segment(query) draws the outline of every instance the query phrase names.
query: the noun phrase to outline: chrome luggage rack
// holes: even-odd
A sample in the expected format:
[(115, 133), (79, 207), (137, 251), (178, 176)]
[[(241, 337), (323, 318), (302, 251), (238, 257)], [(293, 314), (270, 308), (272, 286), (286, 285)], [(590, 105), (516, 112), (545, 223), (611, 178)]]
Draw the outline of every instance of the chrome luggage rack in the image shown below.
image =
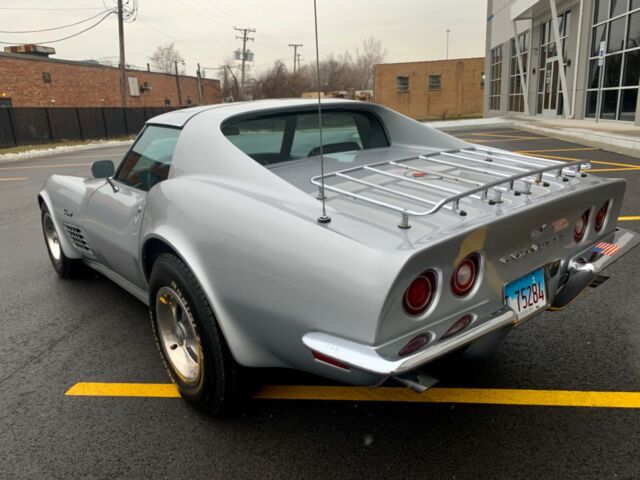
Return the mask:
[[(322, 199), (325, 192), (330, 191), (374, 205), (399, 212), (402, 216), (398, 227), (404, 229), (410, 228), (409, 218), (431, 215), (444, 208), (464, 217), (468, 213), (460, 208), (460, 200), (469, 197), (495, 205), (502, 202), (502, 194), (512, 192), (516, 195), (529, 194), (532, 188), (548, 188), (554, 183), (560, 185), (581, 174), (581, 169), (590, 169), (590, 163), (581, 161), (563, 162), (522, 155), (500, 150), (480, 147), (422, 154), (390, 161), (384, 161), (349, 168), (324, 174), (324, 183), (321, 175), (313, 177), (310, 182), (319, 188), (318, 198)], [(416, 211), (401, 205), (380, 200), (330, 184), (326, 181), (333, 178), (356, 183), (387, 194), (414, 202), (431, 205), (429, 209), (422, 211)], [(353, 176), (357, 172), (380, 175), (398, 182), (404, 182), (413, 187), (426, 188), (433, 192), (449, 194), (445, 198), (436, 201)], [(419, 180), (385, 170), (385, 166), (398, 167), (417, 174), (435, 176), (439, 180), (468, 184), (472, 187), (463, 191), (426, 180)], [(443, 166), (498, 178), (487, 183), (441, 171), (428, 170), (433, 165)], [(419, 166), (406, 164), (413, 161), (422, 161)], [(488, 162), (494, 168), (486, 168)], [(452, 161), (441, 158), (451, 158)]]

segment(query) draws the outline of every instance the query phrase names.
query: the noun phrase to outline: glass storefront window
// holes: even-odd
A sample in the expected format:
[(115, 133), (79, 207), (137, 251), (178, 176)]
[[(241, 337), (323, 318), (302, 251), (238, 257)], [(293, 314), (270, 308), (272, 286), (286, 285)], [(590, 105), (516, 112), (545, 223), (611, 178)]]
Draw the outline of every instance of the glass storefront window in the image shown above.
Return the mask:
[(627, 0), (611, 0), (611, 12), (610, 17), (615, 17), (622, 14), (626, 12), (627, 6)]
[(638, 96), (638, 89), (634, 88), (635, 89), (626, 89), (622, 90), (622, 96), (620, 104), (620, 120), (634, 121), (636, 112), (636, 107)]
[(640, 82), (640, 50), (636, 50), (625, 53), (625, 64), (624, 71), (623, 86), (638, 86)]
[(595, 9), (594, 20), (594, 24), (602, 22), (608, 18), (608, 14), (609, 0), (596, 0)]
[(618, 94), (619, 90), (604, 90), (602, 93), (601, 118), (606, 119), (614, 120), (616, 117)]
[(598, 96), (596, 91), (591, 91), (587, 93), (586, 112), (585, 116), (588, 117), (594, 118), (596, 114)]
[(622, 17), (609, 23), (609, 37), (607, 45), (607, 52), (614, 52), (622, 50), (624, 48), (625, 30), (626, 17)]
[[(636, 103), (638, 99), (638, 85), (640, 81), (640, 9), (640, 0), (596, 0), (594, 4), (592, 33), (585, 111), (587, 117), (596, 117), (600, 98), (599, 109), (600, 118), (606, 119), (631, 121), (635, 120)], [(603, 70), (597, 66), (600, 42), (607, 39)]]
[(606, 36), (605, 37), (606, 31), (606, 23), (595, 28), (593, 32), (591, 51), (591, 56), (597, 56), (599, 52), (600, 43), (605, 40)]
[(627, 47), (628, 49), (640, 47), (640, 11), (633, 14), (629, 16), (629, 27), (627, 37)]
[(605, 60), (605, 67), (604, 74), (603, 87), (606, 88), (618, 87), (620, 84), (620, 79), (622, 59), (622, 54), (616, 54), (618, 55), (607, 56)]
[(598, 88), (599, 81), (600, 69), (597, 58), (590, 61), (588, 81), (587, 88)]

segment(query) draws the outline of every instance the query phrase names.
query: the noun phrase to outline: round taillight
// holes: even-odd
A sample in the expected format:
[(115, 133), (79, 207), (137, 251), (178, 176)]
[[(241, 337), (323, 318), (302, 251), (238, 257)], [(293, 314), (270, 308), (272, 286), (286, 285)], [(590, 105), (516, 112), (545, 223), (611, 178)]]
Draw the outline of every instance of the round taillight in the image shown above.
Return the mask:
[(468, 256), (460, 262), (454, 271), (451, 280), (451, 287), (454, 294), (458, 296), (463, 296), (469, 293), (475, 284), (479, 267), (479, 255), (474, 253)]
[(609, 202), (607, 200), (601, 207), (598, 211), (595, 217), (594, 224), (595, 231), (598, 232), (603, 228), (605, 220), (608, 210), (609, 206)]
[(426, 271), (419, 275), (410, 285), (405, 292), (403, 299), (403, 306), (405, 311), (409, 314), (414, 316), (419, 315), (425, 312), (431, 303), (435, 295), (437, 282), (437, 277), (434, 271)]
[(587, 228), (589, 217), (589, 210), (586, 210), (579, 218), (575, 225), (574, 232), (574, 240), (577, 242), (581, 241), (585, 234)]
[(469, 326), (474, 318), (470, 314), (466, 314), (458, 319), (447, 331), (440, 339), (445, 339), (455, 335)]
[(405, 356), (415, 352), (422, 347), (427, 344), (430, 338), (429, 334), (421, 334), (415, 337), (411, 340), (399, 351), (398, 356)]

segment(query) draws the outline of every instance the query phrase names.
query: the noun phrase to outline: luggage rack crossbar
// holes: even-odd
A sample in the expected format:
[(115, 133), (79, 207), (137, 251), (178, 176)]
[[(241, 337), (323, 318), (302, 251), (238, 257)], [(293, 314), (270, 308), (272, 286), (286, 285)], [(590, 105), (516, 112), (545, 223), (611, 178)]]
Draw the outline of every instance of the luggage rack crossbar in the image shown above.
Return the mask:
[[(530, 193), (532, 187), (546, 188), (550, 184), (542, 178), (549, 176), (565, 182), (571, 177), (579, 175), (582, 168), (590, 168), (589, 164), (582, 161), (564, 162), (521, 156), (510, 152), (496, 151), (479, 147), (443, 152), (438, 152), (357, 166), (324, 174), (324, 188), (321, 174), (312, 178), (311, 183), (319, 188), (319, 195), (322, 195), (322, 189), (401, 213), (401, 219), (398, 228), (410, 228), (409, 219), (413, 216), (428, 216), (445, 209), (463, 217), (468, 213), (460, 208), (460, 200), (469, 197), (494, 205), (500, 203), (502, 194), (511, 190), (517, 195)], [(336, 178), (370, 188), (394, 196), (430, 206), (427, 210), (412, 209), (402, 205), (371, 197), (360, 192), (333, 185), (327, 180)], [(393, 188), (387, 184), (382, 184), (354, 176), (355, 172), (364, 172), (385, 177), (392, 181), (409, 183), (414, 189), (422, 188), (448, 195), (437, 201)], [(471, 188), (461, 191), (425, 180), (418, 180), (393, 173), (385, 170), (384, 166), (396, 166), (411, 171), (435, 176), (443, 180), (450, 180), (460, 184), (472, 185)], [(448, 173), (430, 170), (429, 164), (443, 165), (467, 171), (470, 171), (497, 178), (486, 183)], [(486, 158), (495, 158), (505, 162), (512, 162), (517, 165), (497, 164), (494, 166), (518, 171), (513, 173), (434, 158), (440, 155), (456, 158), (473, 163), (492, 161)], [(407, 165), (412, 161), (424, 161), (428, 166)], [(468, 155), (485, 155), (486, 159), (468, 157)], [(534, 168), (525, 170), (524, 165)]]

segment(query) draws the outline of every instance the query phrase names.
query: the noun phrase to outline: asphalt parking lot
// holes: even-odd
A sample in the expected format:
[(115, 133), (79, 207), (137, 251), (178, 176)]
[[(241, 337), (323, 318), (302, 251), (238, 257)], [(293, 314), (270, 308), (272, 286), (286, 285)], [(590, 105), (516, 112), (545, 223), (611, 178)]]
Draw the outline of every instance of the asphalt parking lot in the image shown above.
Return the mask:
[[(109, 147), (0, 165), (0, 339), (0, 478), (510, 478), (640, 478), (640, 324), (636, 307), (640, 304), (640, 248), (607, 270), (612, 278), (598, 289), (589, 289), (568, 311), (548, 312), (516, 328), (493, 356), (481, 361), (435, 366), (442, 382), (422, 397), (394, 386), (379, 390), (339, 387), (302, 373), (275, 371), (258, 372), (262, 389), (232, 418), (206, 418), (177, 399), (164, 371), (151, 334), (146, 307), (98, 274), (80, 281), (61, 281), (53, 272), (43, 243), (36, 195), (46, 177), (52, 173), (87, 175), (91, 161), (104, 158), (120, 160), (125, 147)], [(510, 128), (453, 132), (456, 136), (481, 144), (561, 160), (583, 159), (592, 161), (594, 173), (629, 181), (620, 223), (627, 228), (640, 229), (640, 160)]]

